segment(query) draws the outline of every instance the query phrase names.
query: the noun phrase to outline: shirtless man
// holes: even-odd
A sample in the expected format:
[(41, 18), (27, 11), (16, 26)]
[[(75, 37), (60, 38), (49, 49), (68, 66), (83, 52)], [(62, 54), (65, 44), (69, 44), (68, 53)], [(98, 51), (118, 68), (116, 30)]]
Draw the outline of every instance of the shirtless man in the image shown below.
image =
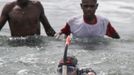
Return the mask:
[(16, 1), (6, 4), (3, 9), (2, 12), (0, 19), (0, 31), (7, 21), (8, 21), (11, 33), (11, 36), (16, 37), (22, 37), (36, 35), (40, 35), (40, 22), (42, 23), (47, 35), (50, 36), (54, 36), (55, 32), (53, 28), (50, 25), (44, 13), (44, 11), (43, 7), (39, 1), (22, 0), (16, 0)]

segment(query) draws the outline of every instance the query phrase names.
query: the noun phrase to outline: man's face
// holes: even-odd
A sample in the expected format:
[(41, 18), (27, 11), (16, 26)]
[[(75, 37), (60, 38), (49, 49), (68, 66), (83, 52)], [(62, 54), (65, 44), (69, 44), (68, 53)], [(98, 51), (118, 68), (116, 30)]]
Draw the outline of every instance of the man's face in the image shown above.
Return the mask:
[(98, 5), (95, 0), (82, 0), (81, 7), (85, 16), (93, 16), (94, 15), (96, 10), (98, 6)]

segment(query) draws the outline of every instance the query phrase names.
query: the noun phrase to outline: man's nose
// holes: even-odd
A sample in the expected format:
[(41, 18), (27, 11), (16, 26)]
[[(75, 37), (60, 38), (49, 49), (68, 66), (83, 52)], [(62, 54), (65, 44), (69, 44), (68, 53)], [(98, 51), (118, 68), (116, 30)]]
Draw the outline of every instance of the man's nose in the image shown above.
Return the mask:
[(87, 7), (87, 10), (93, 10), (93, 8), (91, 7)]

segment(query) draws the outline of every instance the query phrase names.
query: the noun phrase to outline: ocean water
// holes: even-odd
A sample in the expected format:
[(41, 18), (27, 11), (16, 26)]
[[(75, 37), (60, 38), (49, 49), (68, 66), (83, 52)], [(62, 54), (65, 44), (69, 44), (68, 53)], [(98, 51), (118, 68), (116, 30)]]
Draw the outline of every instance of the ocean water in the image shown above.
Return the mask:
[[(118, 40), (106, 38), (105, 39), (99, 38), (92, 38), (88, 40), (75, 40), (77, 41), (72, 40), (72, 42), (68, 49), (68, 55), (72, 55), (77, 57), (79, 61), (77, 65), (81, 68), (85, 68), (89, 67), (94, 69), (97, 73), (97, 75), (134, 75), (134, 43), (134, 27), (133, 29), (134, 20), (133, 22), (134, 16), (134, 4), (133, 6), (134, 1), (132, 0), (98, 0), (99, 6), (96, 12), (97, 15), (100, 15), (108, 18), (113, 26), (117, 30), (121, 37), (122, 38)], [(58, 40), (53, 37), (47, 37), (42, 26), (41, 35), (42, 36), (37, 36), (22, 38), (24, 37), (18, 38), (14, 38), (10, 37), (10, 32), (9, 27), (7, 22), (6, 24), (2, 29), (0, 32), (0, 75), (53, 75), (57, 74), (56, 69), (59, 61), (63, 56), (64, 50), (65, 44), (64, 46), (65, 41), (62, 36), (60, 40)], [(82, 14), (82, 12), (80, 6), (80, 0), (40, 0), (42, 4), (44, 7), (45, 13), (51, 25), (55, 30), (57, 32), (64, 26), (69, 17), (76, 15)], [(3, 6), (7, 3), (14, 0), (0, 0), (0, 13), (1, 13)]]

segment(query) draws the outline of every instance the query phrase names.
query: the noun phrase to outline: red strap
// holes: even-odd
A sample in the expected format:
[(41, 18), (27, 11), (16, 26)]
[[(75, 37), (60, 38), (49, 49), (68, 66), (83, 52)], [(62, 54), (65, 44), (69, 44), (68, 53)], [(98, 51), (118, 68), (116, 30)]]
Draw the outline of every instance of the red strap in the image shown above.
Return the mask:
[(71, 43), (71, 39), (70, 36), (67, 36), (66, 41), (66, 45), (69, 45)]

